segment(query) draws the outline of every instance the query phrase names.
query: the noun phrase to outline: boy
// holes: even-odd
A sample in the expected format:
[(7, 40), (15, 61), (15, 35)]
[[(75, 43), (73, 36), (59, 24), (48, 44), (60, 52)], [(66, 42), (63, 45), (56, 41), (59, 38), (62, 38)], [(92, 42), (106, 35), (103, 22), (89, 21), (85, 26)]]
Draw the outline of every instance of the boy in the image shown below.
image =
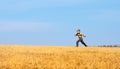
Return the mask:
[(87, 46), (83, 40), (82, 36), (83, 37), (87, 37), (85, 35), (81, 34), (80, 29), (78, 29), (77, 32), (76, 37), (77, 35), (79, 39), (76, 43), (76, 47), (80, 46), (79, 45), (79, 42), (81, 42), (86, 48)]

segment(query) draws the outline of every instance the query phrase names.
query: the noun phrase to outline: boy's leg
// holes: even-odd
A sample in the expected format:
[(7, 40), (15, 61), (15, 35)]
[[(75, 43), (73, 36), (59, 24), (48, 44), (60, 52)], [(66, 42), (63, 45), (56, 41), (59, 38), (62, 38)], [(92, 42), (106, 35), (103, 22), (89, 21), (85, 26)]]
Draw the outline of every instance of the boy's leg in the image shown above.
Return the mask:
[(80, 46), (79, 45), (80, 40), (79, 39), (76, 43), (76, 47)]
[(81, 40), (81, 42), (86, 48), (87, 46), (83, 40)]

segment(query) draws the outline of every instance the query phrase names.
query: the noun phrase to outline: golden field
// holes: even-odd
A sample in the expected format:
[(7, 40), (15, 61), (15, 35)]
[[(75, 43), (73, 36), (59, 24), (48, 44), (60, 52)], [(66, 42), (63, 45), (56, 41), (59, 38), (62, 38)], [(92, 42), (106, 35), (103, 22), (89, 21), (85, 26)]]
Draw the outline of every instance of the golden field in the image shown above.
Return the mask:
[(88, 48), (82, 47), (78, 47), (68, 46), (33, 46), (15, 45), (0, 45), (0, 69), (120, 69), (120, 48), (116, 48), (98, 47), (86, 47)]

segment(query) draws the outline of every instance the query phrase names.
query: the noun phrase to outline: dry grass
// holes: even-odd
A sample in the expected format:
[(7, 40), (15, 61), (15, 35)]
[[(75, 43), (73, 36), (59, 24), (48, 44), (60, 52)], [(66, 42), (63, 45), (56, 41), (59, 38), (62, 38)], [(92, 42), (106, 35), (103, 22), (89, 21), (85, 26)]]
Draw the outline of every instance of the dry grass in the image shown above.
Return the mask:
[(29, 46), (11, 45), (0, 45), (0, 69), (120, 69), (120, 48), (108, 48), (90, 47), (86, 48), (82, 47), (77, 48), (75, 47), (55, 46), (52, 47), (48, 46)]

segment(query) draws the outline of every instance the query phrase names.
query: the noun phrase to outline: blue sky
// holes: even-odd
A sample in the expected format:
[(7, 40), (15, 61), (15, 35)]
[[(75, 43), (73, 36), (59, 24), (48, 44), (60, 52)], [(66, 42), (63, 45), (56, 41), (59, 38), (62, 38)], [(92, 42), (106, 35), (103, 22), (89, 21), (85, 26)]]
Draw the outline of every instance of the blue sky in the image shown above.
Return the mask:
[(19, 0), (21, 1), (14, 0), (1, 0), (0, 3), (0, 44), (19, 44), (38, 45), (62, 45), (71, 46), (75, 45), (75, 43), (77, 39), (78, 38), (73, 35), (76, 33), (76, 29), (80, 28), (82, 32), (83, 33), (88, 37), (83, 40), (89, 45), (115, 45), (120, 45), (120, 19), (120, 0)]

